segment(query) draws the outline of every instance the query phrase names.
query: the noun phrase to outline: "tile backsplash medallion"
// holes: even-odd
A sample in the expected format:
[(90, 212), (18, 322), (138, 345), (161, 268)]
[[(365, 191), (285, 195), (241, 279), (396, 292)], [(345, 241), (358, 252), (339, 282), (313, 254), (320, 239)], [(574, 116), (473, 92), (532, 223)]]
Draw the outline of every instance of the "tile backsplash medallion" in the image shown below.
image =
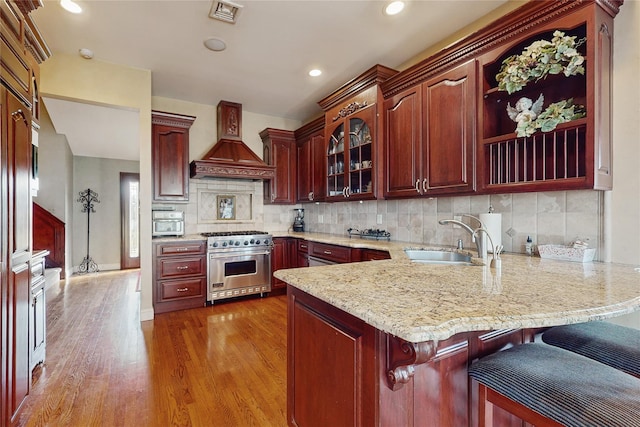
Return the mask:
[[(464, 214), (478, 215), (487, 212), (492, 205), (494, 213), (502, 213), (502, 229), (501, 238), (505, 251), (523, 253), (527, 236), (531, 236), (534, 246), (540, 244), (568, 244), (578, 239), (588, 242), (590, 247), (598, 249), (596, 260), (602, 247), (604, 197), (601, 191), (587, 190), (428, 198), (339, 202), (331, 203), (307, 203), (300, 205), (263, 205), (264, 190), (262, 181), (217, 179), (197, 180), (191, 179), (190, 184), (190, 202), (186, 204), (174, 204), (176, 209), (185, 211), (187, 235), (209, 231), (264, 230), (271, 232), (285, 232), (291, 229), (294, 217), (294, 207), (305, 208), (305, 231), (347, 236), (347, 228), (368, 229), (383, 229), (391, 233), (391, 240), (411, 243), (455, 246), (458, 239), (462, 239), (466, 248), (475, 248), (468, 233), (463, 229), (437, 223), (442, 219), (448, 219)], [(235, 220), (216, 220), (211, 201), (218, 195), (236, 195), (239, 210)], [(465, 217), (463, 221), (475, 228), (476, 222)]]

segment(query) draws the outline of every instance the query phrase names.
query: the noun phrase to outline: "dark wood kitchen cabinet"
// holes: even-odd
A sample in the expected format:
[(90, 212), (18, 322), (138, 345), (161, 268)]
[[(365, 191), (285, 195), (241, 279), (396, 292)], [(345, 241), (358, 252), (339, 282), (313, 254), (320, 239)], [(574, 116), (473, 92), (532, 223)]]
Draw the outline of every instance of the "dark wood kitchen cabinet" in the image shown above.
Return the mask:
[(269, 166), (275, 166), (275, 176), (273, 179), (264, 181), (264, 202), (271, 204), (294, 204), (296, 201), (296, 181), (297, 175), (296, 154), (297, 154), (294, 131), (267, 128), (259, 133), (263, 143), (263, 159)]
[[(613, 40), (613, 21), (623, 3), (619, 0), (605, 2), (597, 1), (546, 0), (526, 3), (495, 22), (391, 77), (380, 85), (384, 97), (383, 126), (385, 137), (383, 184), (385, 197), (413, 197), (417, 195), (451, 195), (475, 192), (482, 194), (581, 189), (612, 189), (612, 137), (611, 108)], [(584, 73), (571, 71), (566, 75), (566, 60), (559, 72), (540, 79), (534, 74), (522, 87), (512, 88), (511, 93), (499, 84), (503, 63), (517, 57), (541, 39), (553, 44), (556, 31), (575, 39), (573, 48), (583, 59)], [(533, 127), (517, 129), (519, 116), (532, 118)], [(517, 77), (506, 81), (518, 81), (522, 77)]]
[(295, 135), (297, 146), (297, 168), (298, 172), (297, 181), (297, 202), (300, 203), (322, 201), (324, 197), (325, 169), (325, 158), (326, 160), (324, 137), (324, 115), (296, 130)]
[(309, 267), (308, 253), (309, 247), (309, 242), (303, 239), (297, 239), (296, 243), (297, 247), (296, 255), (297, 261), (296, 267)]
[(347, 199), (373, 199), (378, 195), (376, 186), (378, 163), (380, 159), (378, 129), (378, 111), (382, 104), (382, 97), (379, 84), (398, 72), (381, 65), (376, 65), (318, 102), (325, 112), (325, 192), (325, 201), (339, 201)]
[(6, 420), (16, 416), (30, 389), (30, 348), (29, 339), (30, 333), (31, 273), (30, 269), (31, 251), (31, 197), (30, 188), (31, 166), (31, 112), (28, 104), (18, 98), (3, 86), (0, 90), (1, 129), (2, 133), (2, 182), (8, 184), (3, 186), (2, 216), (9, 221), (3, 221), (2, 262), (2, 320), (3, 336), (7, 336), (2, 350), (4, 376), (3, 383), (6, 377)]
[(49, 255), (49, 251), (45, 250), (41, 250), (33, 253), (31, 264), (31, 304), (29, 322), (29, 329), (30, 361), (29, 366), (31, 373), (38, 364), (43, 363), (45, 359), (46, 343), (46, 310), (45, 289), (46, 285), (45, 280), (45, 256)]
[(391, 257), (388, 251), (373, 249), (363, 248), (365, 249), (352, 249), (352, 261), (368, 261), (383, 260), (390, 259)]
[[(438, 342), (409, 343), (384, 332), (349, 314), (294, 287), (288, 287), (288, 311), (287, 416), (290, 426), (319, 427), (330, 426), (478, 426), (477, 400), (479, 387), (468, 379), (468, 367), (472, 361), (510, 346), (532, 341), (538, 330), (533, 329), (466, 332)], [(504, 427), (522, 427), (522, 422), (504, 411), (496, 411), (493, 425)]]
[(0, 50), (2, 58), (0, 62), (0, 179), (2, 189), (0, 196), (1, 237), (0, 242), (0, 290), (1, 294), (0, 317), (2, 344), (0, 371), (2, 386), (0, 405), (0, 425), (7, 426), (16, 424), (19, 412), (30, 390), (31, 379), (30, 358), (31, 354), (32, 302), (31, 296), (32, 218), (32, 178), (37, 177), (37, 167), (33, 155), (37, 148), (32, 143), (34, 135), (39, 127), (40, 96), (38, 91), (39, 79), (39, 64), (52, 55), (29, 14), (38, 7), (42, 6), (42, 2), (0, 0)]
[(476, 62), (473, 60), (439, 74), (384, 101), (384, 197), (403, 197), (430, 196), (472, 192), (474, 188), (474, 155), (476, 116)]
[(154, 261), (153, 282), (153, 300), (155, 313), (163, 313), (183, 309), (201, 307), (206, 305), (207, 280), (207, 258), (206, 251), (208, 243), (204, 240), (195, 240), (193, 241), (157, 242), (153, 244)]
[[(597, 3), (574, 7), (552, 21), (539, 24), (479, 58), (482, 96), (479, 132), (480, 138), (478, 157), (480, 182), (486, 192), (543, 191), (552, 190), (589, 189), (608, 190), (612, 188), (611, 90), (613, 74), (612, 66), (613, 50), (613, 20), (616, 12), (606, 7), (616, 8), (623, 2), (613, 2), (605, 7)], [(573, 73), (565, 67), (560, 74), (551, 74), (540, 80), (532, 79), (508, 91), (506, 85), (499, 85), (502, 62), (518, 55), (542, 39), (551, 42), (558, 37), (557, 31), (574, 38), (574, 49), (584, 58), (583, 73)], [(517, 114), (516, 119), (522, 114), (520, 101), (526, 98), (535, 103), (529, 108), (537, 114), (537, 125), (517, 130), (518, 125), (511, 116)], [(567, 100), (573, 103), (571, 117), (565, 117), (553, 126), (544, 126), (543, 116), (549, 117), (551, 107), (555, 113)], [(509, 115), (508, 106), (512, 107), (513, 114)], [(537, 110), (537, 100), (541, 101)]]
[(271, 260), (271, 283), (272, 291), (282, 291), (286, 289), (286, 283), (274, 277), (272, 273), (278, 270), (297, 267), (297, 257), (296, 253), (297, 249), (296, 242), (297, 239), (288, 237), (274, 237)]
[(188, 202), (189, 198), (189, 130), (196, 117), (157, 111), (152, 111), (152, 164), (153, 186), (153, 202)]
[(347, 263), (352, 262), (352, 250), (350, 247), (319, 242), (309, 242), (309, 257), (311, 257), (335, 263)]

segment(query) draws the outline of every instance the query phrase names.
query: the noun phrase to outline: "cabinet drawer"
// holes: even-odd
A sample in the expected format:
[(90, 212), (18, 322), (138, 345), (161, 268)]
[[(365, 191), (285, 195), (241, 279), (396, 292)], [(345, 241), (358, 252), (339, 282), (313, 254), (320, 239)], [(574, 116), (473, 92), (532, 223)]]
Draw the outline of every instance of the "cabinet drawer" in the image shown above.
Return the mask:
[(347, 263), (351, 261), (351, 248), (347, 247), (328, 244), (313, 242), (309, 244), (310, 248), (310, 254), (316, 257), (335, 262), (342, 263)]
[(194, 277), (196, 278), (183, 279), (159, 282), (161, 299), (163, 301), (191, 297), (203, 296), (206, 285), (206, 279), (203, 277)]
[(297, 251), (299, 252), (308, 253), (309, 246), (309, 242), (305, 240), (298, 240), (297, 243)]
[(159, 279), (183, 276), (200, 275), (206, 275), (206, 257), (201, 256), (199, 257), (186, 257), (174, 258), (158, 259), (156, 264), (158, 279)]
[(196, 254), (202, 254), (206, 253), (207, 241), (183, 241), (183, 242), (167, 243), (158, 243), (156, 246), (156, 255), (159, 256), (177, 255)]
[(391, 258), (389, 252), (381, 250), (369, 249), (363, 249), (361, 253), (361, 261), (384, 260)]

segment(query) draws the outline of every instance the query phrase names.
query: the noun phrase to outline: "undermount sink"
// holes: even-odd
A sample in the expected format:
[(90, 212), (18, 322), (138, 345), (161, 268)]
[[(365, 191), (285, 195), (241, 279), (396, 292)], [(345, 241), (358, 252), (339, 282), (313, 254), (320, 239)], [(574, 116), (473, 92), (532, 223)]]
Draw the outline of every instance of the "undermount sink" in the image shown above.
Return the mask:
[(467, 265), (471, 265), (471, 256), (452, 251), (436, 250), (409, 249), (405, 249), (405, 252), (411, 261), (414, 262), (436, 264), (446, 264)]

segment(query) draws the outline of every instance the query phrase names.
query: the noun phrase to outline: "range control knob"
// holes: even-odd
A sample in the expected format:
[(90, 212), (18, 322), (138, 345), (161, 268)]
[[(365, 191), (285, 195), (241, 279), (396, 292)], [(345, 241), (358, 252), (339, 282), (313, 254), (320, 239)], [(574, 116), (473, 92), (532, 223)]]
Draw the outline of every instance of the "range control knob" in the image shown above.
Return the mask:
[(234, 245), (235, 243), (235, 246), (239, 246), (240, 245), (240, 241), (235, 241)]
[(214, 242), (213, 245), (213, 247), (218, 247), (218, 242)]
[(252, 238), (250, 241), (251, 244), (254, 244), (255, 242), (254, 238), (253, 240)]
[(258, 239), (255, 241), (256, 246), (257, 245), (259, 245), (261, 241)]
[(222, 243), (222, 246), (225, 247), (227, 246), (227, 242), (226, 241)]
[(245, 247), (246, 246), (250, 243), (249, 242), (245, 240), (244, 243)]

